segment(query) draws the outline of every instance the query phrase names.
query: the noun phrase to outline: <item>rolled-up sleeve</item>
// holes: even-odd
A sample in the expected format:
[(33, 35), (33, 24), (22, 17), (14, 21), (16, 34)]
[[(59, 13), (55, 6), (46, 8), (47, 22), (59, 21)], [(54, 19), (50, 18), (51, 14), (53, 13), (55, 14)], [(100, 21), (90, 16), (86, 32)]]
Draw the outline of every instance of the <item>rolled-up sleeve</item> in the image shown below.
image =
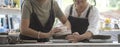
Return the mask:
[(98, 11), (97, 8), (93, 7), (93, 9), (91, 10), (88, 20), (89, 18), (89, 25), (87, 31), (89, 31), (93, 33), (94, 35), (99, 33), (99, 16), (100, 16)]

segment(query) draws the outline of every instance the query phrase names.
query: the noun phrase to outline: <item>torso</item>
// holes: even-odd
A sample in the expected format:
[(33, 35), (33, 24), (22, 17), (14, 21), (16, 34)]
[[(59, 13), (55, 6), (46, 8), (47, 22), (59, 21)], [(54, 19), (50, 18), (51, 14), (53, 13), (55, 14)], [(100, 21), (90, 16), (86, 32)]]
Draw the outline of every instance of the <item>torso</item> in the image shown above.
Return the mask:
[(86, 9), (78, 14), (78, 12), (76, 10), (74, 4), (73, 7), (72, 11), (73, 11), (71, 15), (71, 16), (79, 18), (86, 18), (86, 14), (88, 9), (89, 9), (90, 5), (87, 6)]
[(34, 0), (33, 1), (32, 5), (33, 4), (34, 5), (33, 8), (40, 21), (43, 21), (40, 23), (44, 26), (48, 19), (50, 14), (50, 11), (49, 13), (51, 6), (51, 0), (47, 0), (46, 3), (45, 3), (41, 5), (40, 4), (40, 3)]
[[(71, 24), (72, 30), (74, 32), (79, 32), (80, 34), (84, 34), (82, 33), (86, 32), (87, 29), (89, 24), (88, 19), (90, 11), (92, 8), (92, 6), (88, 6), (88, 9), (87, 7), (85, 11), (87, 12), (84, 14), (87, 14), (83, 16), (86, 18), (74, 17), (76, 15), (73, 15), (74, 11), (73, 13), (74, 9), (73, 11), (74, 7), (74, 5), (72, 5), (70, 9), (69, 16), (68, 18)], [(73, 6), (73, 7), (72, 8), (72, 6)]]

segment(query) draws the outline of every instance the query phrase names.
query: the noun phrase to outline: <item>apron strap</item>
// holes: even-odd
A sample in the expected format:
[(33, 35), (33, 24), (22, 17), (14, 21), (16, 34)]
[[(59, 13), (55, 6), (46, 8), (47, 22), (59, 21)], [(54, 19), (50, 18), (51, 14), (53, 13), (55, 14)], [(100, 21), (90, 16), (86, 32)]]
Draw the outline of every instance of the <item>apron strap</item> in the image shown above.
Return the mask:
[(49, 28), (48, 27), (50, 24), (52, 29), (52, 24), (53, 26), (52, 22), (53, 24), (55, 19), (53, 18), (55, 18), (54, 13), (53, 4), (53, 0), (51, 0), (51, 8), (49, 12), (50, 12), (49, 20), (48, 18), (46, 25), (45, 23), (45, 28)]
[(94, 6), (90, 6), (87, 12), (86, 17), (87, 19), (89, 15), (91, 10), (93, 7)]
[[(52, 27), (52, 23), (55, 22), (50, 20), (51, 19), (55, 20), (53, 19), (54, 18), (54, 12), (53, 5), (53, 0), (51, 0), (51, 8), (49, 12), (50, 12), (50, 16), (48, 17), (50, 17), (47, 21), (45, 24), (45, 26), (42, 26), (41, 22), (39, 20), (39, 24), (40, 24), (42, 28), (50, 28), (47, 26), (51, 25)], [(35, 7), (32, 7), (32, 13), (35, 13), (34, 8)], [(35, 6), (31, 3), (33, 2), (30, 0), (31, 7), (32, 6)], [(39, 18), (37, 17), (36, 17), (37, 19)], [(52, 17), (53, 17), (52, 19), (51, 17)], [(36, 5), (36, 7), (37, 7), (37, 6)]]
[(70, 8), (69, 15), (70, 17), (72, 14), (72, 10), (73, 12), (72, 8), (73, 10), (73, 3)]
[(32, 7), (32, 13), (35, 13), (34, 8), (33, 9), (34, 5), (33, 6), (32, 1), (30, 0), (30, 3)]

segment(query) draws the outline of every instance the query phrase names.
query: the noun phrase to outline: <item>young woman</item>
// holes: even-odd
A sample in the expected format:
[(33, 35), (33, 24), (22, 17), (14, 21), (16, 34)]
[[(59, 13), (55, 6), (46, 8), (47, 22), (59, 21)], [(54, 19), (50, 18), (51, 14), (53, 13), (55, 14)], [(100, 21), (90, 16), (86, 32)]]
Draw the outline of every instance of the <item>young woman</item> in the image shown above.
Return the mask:
[(87, 0), (73, 0), (74, 2), (75, 3), (67, 7), (67, 10), (66, 8), (65, 13), (69, 20), (71, 24), (71, 28), (73, 33), (72, 35), (68, 35), (66, 38), (72, 42), (87, 41), (86, 39), (90, 39), (92, 36), (93, 35), (99, 32), (96, 30), (98, 30), (98, 26), (99, 14), (98, 10), (93, 6), (88, 3)]
[(70, 23), (69, 22), (60, 9), (56, 1), (52, 0), (25, 0), (22, 7), (22, 18), (21, 29), (20, 38), (24, 40), (38, 40), (38, 42), (46, 42), (50, 40), (48, 38), (54, 35), (55, 33), (60, 31), (61, 30), (57, 28), (53, 29), (52, 28), (55, 18), (55, 17), (59, 18), (62, 23), (66, 26), (67, 26), (68, 29), (70, 29)]

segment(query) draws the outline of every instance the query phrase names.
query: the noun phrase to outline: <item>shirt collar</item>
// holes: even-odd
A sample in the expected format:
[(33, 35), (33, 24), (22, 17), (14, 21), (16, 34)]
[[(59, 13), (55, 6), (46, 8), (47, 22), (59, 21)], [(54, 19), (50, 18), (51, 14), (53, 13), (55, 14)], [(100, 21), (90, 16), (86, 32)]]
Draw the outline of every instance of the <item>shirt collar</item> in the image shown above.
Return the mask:
[[(90, 6), (89, 4), (86, 9), (81, 13), (80, 17), (85, 17), (88, 10)], [(78, 17), (77, 11), (75, 9), (75, 5), (73, 5), (73, 15), (71, 16)]]

